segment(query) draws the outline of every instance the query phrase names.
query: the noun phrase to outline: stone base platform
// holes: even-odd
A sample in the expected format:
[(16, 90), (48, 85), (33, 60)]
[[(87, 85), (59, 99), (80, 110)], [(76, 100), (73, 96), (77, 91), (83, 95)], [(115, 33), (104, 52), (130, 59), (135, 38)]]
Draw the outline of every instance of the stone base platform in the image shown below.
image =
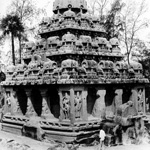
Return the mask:
[(32, 130), (33, 133), (35, 131), (31, 129), (33, 128), (33, 126), (37, 124), (37, 126), (40, 125), (40, 129), (41, 127), (45, 134), (45, 138), (49, 140), (52, 140), (60, 142), (73, 143), (90, 143), (97, 137), (99, 132), (100, 122), (99, 120), (90, 120), (85, 122), (81, 121), (80, 121), (76, 123), (72, 124), (68, 121), (63, 121), (61, 122), (60, 123), (58, 119), (48, 119), (50, 120), (43, 119), (40, 117), (35, 117), (31, 119), (30, 117), (30, 119), (24, 116), (18, 116), (4, 115), (2, 122), (2, 131), (4, 131), (19, 135), (22, 135), (22, 130), (23, 126), (28, 125), (29, 130)]

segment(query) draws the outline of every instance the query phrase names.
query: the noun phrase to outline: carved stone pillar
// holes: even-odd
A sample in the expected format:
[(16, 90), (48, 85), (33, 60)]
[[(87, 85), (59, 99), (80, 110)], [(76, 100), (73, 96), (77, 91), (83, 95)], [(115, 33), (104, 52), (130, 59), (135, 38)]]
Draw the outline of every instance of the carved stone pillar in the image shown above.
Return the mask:
[(63, 96), (62, 97), (62, 92), (60, 90), (58, 93), (60, 100), (60, 113), (59, 120), (62, 121), (64, 117), (63, 110), (62, 98)]
[(132, 93), (129, 99), (129, 100), (133, 102), (133, 104), (137, 111), (138, 109), (138, 103), (137, 98), (138, 100), (137, 92), (137, 88), (136, 90), (135, 88), (131, 90)]
[(84, 121), (88, 120), (87, 109), (87, 94), (88, 96), (87, 90), (83, 90), (85, 91), (82, 91), (82, 120), (84, 120)]
[(40, 91), (42, 98), (42, 110), (41, 117), (48, 118), (54, 118), (54, 117), (51, 112), (48, 106), (47, 97), (46, 92), (48, 91), (45, 89), (40, 89)]
[(13, 110), (12, 111), (14, 115), (19, 115), (20, 116), (21, 115), (22, 117), (23, 114), (21, 109), (20, 106), (17, 94), (17, 91), (13, 90), (11, 96), (12, 94), (13, 104), (12, 103), (13, 107), (12, 105)]
[(74, 100), (74, 91), (72, 87), (70, 90), (70, 107), (71, 105), (70, 110), (70, 118), (71, 124), (74, 124), (75, 120), (75, 113)]
[(121, 89), (116, 89), (115, 92), (114, 102), (115, 108), (115, 113), (117, 109), (121, 104), (122, 106), (122, 98), (123, 90)]
[(96, 100), (94, 105), (92, 114), (94, 117), (101, 118), (101, 119), (104, 118), (105, 114), (105, 109), (106, 107), (105, 102), (105, 98), (106, 90), (101, 89), (97, 91), (97, 94), (98, 98)]
[(27, 89), (25, 90), (27, 97), (27, 110), (25, 115), (29, 117), (32, 116), (37, 116), (37, 114), (34, 109), (31, 98), (31, 89)]

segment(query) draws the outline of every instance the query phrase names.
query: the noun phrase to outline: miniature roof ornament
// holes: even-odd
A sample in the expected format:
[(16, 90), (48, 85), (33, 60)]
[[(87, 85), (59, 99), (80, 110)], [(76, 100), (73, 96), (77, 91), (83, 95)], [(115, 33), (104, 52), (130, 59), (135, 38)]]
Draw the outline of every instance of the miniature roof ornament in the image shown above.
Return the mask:
[(29, 50), (33, 50), (32, 49), (35, 45), (35, 43), (31, 41), (32, 42), (26, 42), (25, 44), (25, 48)]
[(142, 64), (141, 64), (138, 62), (134, 60), (130, 60), (130, 68), (133, 68), (135, 70), (143, 70)]
[(102, 37), (97, 37), (96, 40), (98, 43), (99, 44), (104, 44), (104, 45), (108, 44), (107, 39)]
[(61, 13), (63, 11), (64, 12), (67, 7), (68, 9), (68, 6), (70, 6), (74, 9), (78, 10), (79, 13), (80, 11), (81, 6), (83, 10), (83, 12), (87, 12), (87, 2), (84, 0), (55, 0), (53, 3), (53, 12), (56, 13), (57, 13), (58, 8), (59, 9)]
[(111, 39), (110, 38), (110, 43), (112, 46), (116, 46), (117, 45), (118, 47), (119, 43), (119, 40), (115, 37)]
[(92, 16), (92, 21), (95, 22), (100, 22), (100, 19), (96, 16)]
[(76, 38), (74, 34), (72, 34), (69, 32), (66, 33), (68, 34), (65, 34), (62, 38), (63, 43), (65, 41), (75, 41), (75, 37)]
[(43, 17), (42, 22), (41, 20), (41, 24), (45, 24), (50, 23), (51, 19), (50, 17)]
[(63, 15), (65, 18), (68, 17), (75, 18), (75, 14), (72, 10), (71, 12), (71, 9), (68, 10), (63, 13)]
[(47, 43), (50, 44), (58, 44), (59, 40), (59, 36), (51, 36), (53, 37), (49, 37), (47, 40)]
[(65, 59), (67, 60), (62, 61), (61, 66), (63, 68), (74, 68), (78, 67), (78, 62), (74, 60), (70, 59)]

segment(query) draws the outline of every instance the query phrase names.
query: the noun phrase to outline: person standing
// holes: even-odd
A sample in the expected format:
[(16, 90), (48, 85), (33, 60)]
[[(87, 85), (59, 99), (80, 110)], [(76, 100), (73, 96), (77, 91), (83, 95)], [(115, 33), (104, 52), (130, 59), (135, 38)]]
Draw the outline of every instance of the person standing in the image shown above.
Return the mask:
[(99, 146), (99, 150), (104, 150), (104, 142), (106, 135), (105, 130), (104, 132), (103, 128), (101, 128), (99, 134), (100, 142)]

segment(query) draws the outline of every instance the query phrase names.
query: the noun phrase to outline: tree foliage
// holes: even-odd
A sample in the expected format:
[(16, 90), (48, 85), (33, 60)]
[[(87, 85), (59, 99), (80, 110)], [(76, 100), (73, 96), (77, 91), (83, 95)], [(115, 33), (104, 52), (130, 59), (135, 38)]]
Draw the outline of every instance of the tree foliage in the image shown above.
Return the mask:
[(112, 4), (109, 0), (109, 4), (107, 0), (95, 0), (90, 2), (91, 14), (96, 14), (97, 13), (102, 22), (103, 23), (106, 30), (106, 37), (108, 40), (114, 37), (117, 37), (120, 41), (126, 52), (128, 62), (130, 65), (130, 57), (131, 53), (137, 49), (137, 39), (140, 39), (139, 34), (142, 29), (148, 27), (149, 23), (149, 20), (144, 17), (144, 15), (147, 11), (147, 4), (146, 0), (142, 0), (138, 1), (134, 0), (126, 0), (122, 2), (121, 0), (112, 0)]
[(44, 13), (45, 12), (44, 9), (40, 9), (36, 7), (36, 6), (32, 0), (13, 0), (10, 6), (10, 13), (17, 15), (20, 19), (20, 20), (24, 26), (25, 30), (25, 32), (21, 32), (18, 34), (19, 46), (19, 62), (21, 62), (21, 57), (22, 43), (23, 41), (27, 41), (28, 40), (27, 37), (27, 33), (29, 30), (29, 28), (34, 28), (30, 26), (34, 23), (37, 18), (37, 16), (38, 18), (40, 13)]
[(142, 45), (138, 48), (141, 50), (140, 56), (138, 57), (140, 57), (139, 62), (142, 64), (143, 68), (143, 72), (146, 78), (148, 78), (150, 81), (150, 43), (141, 42), (143, 43), (139, 45)]
[(27, 26), (28, 22), (31, 26), (31, 23), (35, 21), (36, 18), (37, 20), (37, 16), (38, 18), (40, 13), (44, 13), (45, 12), (44, 8), (42, 9), (36, 7), (35, 3), (31, 0), (13, 0), (10, 6), (10, 12), (15, 14), (18, 15), (18, 16), (24, 25)]
[(120, 13), (124, 5), (125, 4), (120, 1), (122, 0), (116, 0), (112, 3), (111, 8), (107, 15), (106, 14), (106, 19), (104, 23), (104, 26), (106, 30), (106, 34), (107, 34), (106, 36), (108, 40), (114, 37), (117, 37), (118, 38), (120, 33), (119, 32), (123, 30), (123, 23), (121, 19), (120, 18)]
[(147, 11), (146, 6), (146, 2), (147, 1), (143, 0), (138, 5), (132, 1), (129, 1), (129, 3), (126, 3), (126, 8), (125, 6), (124, 13), (122, 15), (122, 20), (124, 21), (123, 25), (124, 31), (122, 36), (122, 40), (124, 44), (127, 54), (128, 62), (130, 65), (130, 56), (131, 52), (135, 49), (138, 36), (139, 31), (148, 26), (148, 22), (143, 16), (146, 11)]
[(1, 22), (0, 27), (2, 31), (4, 36), (9, 35), (11, 35), (12, 51), (12, 59), (14, 66), (15, 64), (15, 50), (14, 39), (16, 36), (17, 38), (19, 34), (24, 32), (24, 28), (21, 21), (20, 22), (20, 18), (16, 15), (12, 15), (8, 14), (6, 17), (2, 18)]
[(95, 1), (88, 0), (89, 6), (89, 11), (91, 15), (96, 15), (102, 20), (104, 20), (108, 7), (108, 6), (110, 2), (110, 0), (93, 0)]

